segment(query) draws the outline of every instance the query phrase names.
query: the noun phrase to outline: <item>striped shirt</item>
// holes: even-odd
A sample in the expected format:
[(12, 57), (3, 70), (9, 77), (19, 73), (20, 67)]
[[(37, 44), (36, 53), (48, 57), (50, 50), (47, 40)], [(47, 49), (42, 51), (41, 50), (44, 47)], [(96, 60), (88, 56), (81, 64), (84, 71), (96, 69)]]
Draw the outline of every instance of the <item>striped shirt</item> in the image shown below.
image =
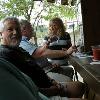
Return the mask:
[[(50, 42), (48, 46), (49, 49), (56, 50), (62, 50), (62, 48), (67, 48), (67, 49), (72, 45), (71, 42), (71, 38), (69, 34), (69, 33), (66, 32), (63, 36), (58, 37), (54, 37), (50, 39), (50, 37), (49, 36), (45, 36), (44, 41), (46, 44), (49, 40)], [(55, 58), (49, 59), (48, 57), (48, 61), (50, 61), (52, 63), (56, 63), (62, 65), (68, 65), (68, 61), (67, 61), (66, 57), (61, 57), (59, 58)]]

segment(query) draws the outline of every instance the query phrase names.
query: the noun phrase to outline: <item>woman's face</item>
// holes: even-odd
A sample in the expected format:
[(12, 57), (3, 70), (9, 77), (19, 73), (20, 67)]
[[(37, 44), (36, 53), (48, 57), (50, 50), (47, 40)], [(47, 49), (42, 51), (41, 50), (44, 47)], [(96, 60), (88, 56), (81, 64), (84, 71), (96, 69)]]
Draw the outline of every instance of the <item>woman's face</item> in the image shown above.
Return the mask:
[(28, 38), (26, 39), (31, 39), (33, 35), (33, 31), (34, 33), (31, 23), (27, 22), (22, 25), (21, 26), (21, 32), (22, 36), (26, 36)]
[(19, 26), (17, 22), (16, 24), (16, 22), (12, 20), (7, 20), (9, 21), (5, 21), (4, 24), (4, 28), (2, 34), (3, 39), (3, 43), (4, 45), (15, 46), (19, 45), (21, 39), (21, 35), (20, 26)]
[(49, 26), (49, 30), (51, 34), (56, 35), (58, 35), (59, 26), (60, 25), (55, 22), (50, 22)]
[(25, 36), (26, 36), (30, 39), (32, 37), (33, 33), (32, 25), (29, 23), (25, 26)]

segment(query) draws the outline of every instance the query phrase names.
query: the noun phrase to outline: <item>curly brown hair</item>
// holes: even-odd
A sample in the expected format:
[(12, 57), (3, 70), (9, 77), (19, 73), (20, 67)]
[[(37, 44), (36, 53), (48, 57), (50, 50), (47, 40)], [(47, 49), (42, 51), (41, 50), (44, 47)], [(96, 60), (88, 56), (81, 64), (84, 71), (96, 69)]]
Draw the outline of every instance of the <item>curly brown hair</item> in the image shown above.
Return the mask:
[[(53, 34), (53, 33), (52, 33), (55, 27), (53, 27), (53, 23), (54, 24), (57, 25), (55, 26), (59, 28), (55, 31), (58, 33), (54, 33), (55, 34), (64, 35), (65, 33), (65, 27), (63, 22), (60, 18), (56, 17), (52, 19), (51, 19), (49, 23), (49, 31), (49, 35), (52, 34)], [(51, 27), (52, 27), (54, 28), (50, 28)]]

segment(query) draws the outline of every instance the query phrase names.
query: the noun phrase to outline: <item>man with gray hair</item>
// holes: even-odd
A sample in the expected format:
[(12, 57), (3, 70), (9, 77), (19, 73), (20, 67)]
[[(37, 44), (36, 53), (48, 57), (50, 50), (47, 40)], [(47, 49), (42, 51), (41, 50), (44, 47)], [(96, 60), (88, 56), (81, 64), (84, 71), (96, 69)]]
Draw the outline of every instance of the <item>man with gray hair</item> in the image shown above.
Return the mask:
[[(37, 65), (34, 58), (29, 55), (26, 51), (19, 47), (19, 46), (21, 39), (21, 32), (19, 22), (17, 18), (13, 17), (8, 17), (4, 19), (3, 24), (5, 26), (1, 28), (3, 28), (1, 32), (0, 32), (2, 36), (2, 43), (0, 47), (0, 57), (5, 59), (12, 63), (13, 64), (24, 73), (28, 75), (30, 77), (31, 77), (35, 84), (38, 86), (39, 90), (39, 91), (48, 96), (58, 96), (56, 95), (62, 96), (66, 96), (72, 98), (70, 97), (74, 98), (79, 98), (82, 97), (82, 96), (84, 92), (84, 88), (85, 90), (84, 84), (83, 84), (80, 82), (69, 82), (65, 84), (67, 85), (63, 86), (59, 83), (58, 83), (54, 80), (53, 80), (47, 76), (43, 70)], [(76, 99), (72, 99), (74, 100)]]

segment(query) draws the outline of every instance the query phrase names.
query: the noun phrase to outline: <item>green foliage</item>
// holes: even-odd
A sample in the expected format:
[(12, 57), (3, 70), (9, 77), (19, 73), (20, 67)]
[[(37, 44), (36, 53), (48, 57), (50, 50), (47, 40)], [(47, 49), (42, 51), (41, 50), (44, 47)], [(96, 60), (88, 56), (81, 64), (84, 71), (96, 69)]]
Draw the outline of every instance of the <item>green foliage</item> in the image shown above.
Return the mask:
[(23, 16), (27, 19), (30, 20), (29, 17), (30, 16), (32, 11), (31, 12), (32, 8), (33, 10), (34, 4), (33, 0), (7, 0), (9, 1), (5, 0), (7, 1), (1, 1), (0, 4), (1, 8), (2, 6), (2, 10), (0, 10), (0, 16), (1, 14), (0, 18), (2, 18), (6, 16), (17, 16), (15, 17)]
[[(40, 29), (39, 33), (43, 34), (47, 31), (44, 26), (44, 29), (43, 27), (39, 29), (38, 24), (35, 23), (35, 22), (39, 23), (39, 20), (42, 19), (46, 19), (44, 20), (49, 21), (51, 18), (56, 17), (64, 18), (64, 19), (68, 18), (72, 19), (76, 17), (77, 14), (76, 9), (75, 7), (71, 7), (67, 5), (63, 5), (59, 4), (49, 3), (45, 0), (42, 1), (43, 5), (43, 9), (40, 10), (42, 11), (38, 11), (37, 9), (34, 8), (35, 3), (34, 0), (0, 0), (0, 7), (3, 9), (0, 9), (0, 19), (1, 19), (7, 16), (15, 16), (17, 17), (22, 16), (26, 19), (30, 21), (31, 19), (35, 19), (34, 26), (35, 28), (36, 26), (39, 31)], [(33, 11), (34, 13), (36, 9), (37, 11), (38, 14), (35, 15), (38, 15), (34, 17), (34, 15), (32, 15)], [(46, 13), (45, 16), (42, 12)]]
[[(31, 16), (32, 12), (33, 8), (34, 10), (34, 0), (4, 0), (6, 1), (1, 0), (0, 3), (0, 7), (2, 7), (2, 9), (0, 11), (0, 19), (6, 16), (15, 16), (19, 17), (17, 16), (22, 16), (29, 20), (30, 22), (30, 17), (33, 17)], [(75, 9), (76, 11), (76, 9), (67, 5), (58, 5), (53, 3), (49, 3), (45, 0), (43, 2), (43, 11), (47, 13), (47, 15), (43, 16), (45, 15), (42, 15), (42, 14), (43, 13), (37, 12), (40, 13), (39, 16), (42, 16), (42, 18), (45, 18), (43, 19), (48, 20), (54, 17), (65, 17), (73, 19), (75, 17), (76, 13)]]
[(37, 27), (37, 32), (36, 33), (38, 38), (44, 37), (45, 35), (46, 33), (47, 35), (47, 31), (48, 31), (46, 26), (44, 25), (40, 25), (38, 26)]
[(49, 20), (54, 17), (61, 17), (62, 19), (62, 17), (66, 19), (67, 18), (71, 19), (76, 18), (77, 13), (76, 9), (77, 10), (75, 6), (71, 7), (73, 6), (68, 5), (64, 5), (58, 4), (60, 5), (52, 3), (47, 3), (45, 0), (44, 5), (45, 5), (45, 9), (44, 9), (46, 13), (47, 11), (47, 15), (46, 16), (42, 16), (42, 18), (46, 19), (44, 20)]

